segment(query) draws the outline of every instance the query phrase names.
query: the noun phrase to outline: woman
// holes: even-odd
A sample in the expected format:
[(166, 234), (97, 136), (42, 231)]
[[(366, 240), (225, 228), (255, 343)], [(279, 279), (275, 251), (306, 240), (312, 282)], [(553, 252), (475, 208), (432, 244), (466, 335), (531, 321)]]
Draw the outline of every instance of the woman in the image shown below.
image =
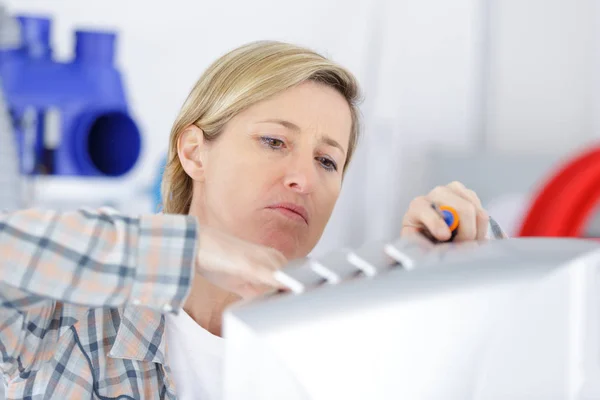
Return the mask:
[[(241, 47), (223, 56), (207, 69), (192, 91), (175, 122), (170, 139), (169, 158), (163, 181), (164, 214), (132, 218), (107, 210), (62, 213), (31, 210), (0, 216), (2, 323), (0, 330), (1, 365), (8, 387), (7, 398), (117, 398), (121, 399), (182, 398), (219, 398), (220, 324), (223, 308), (242, 297), (249, 297), (280, 287), (272, 275), (290, 259), (306, 256), (319, 240), (339, 194), (345, 172), (359, 138), (357, 83), (349, 72), (312, 51), (284, 43), (260, 42)], [(403, 222), (402, 234), (411, 234), (425, 227), (442, 241), (451, 235), (447, 227), (431, 206), (432, 201), (456, 207), (462, 223), (456, 240), (473, 240), (486, 237), (488, 219), (476, 195), (457, 182), (413, 200)]]

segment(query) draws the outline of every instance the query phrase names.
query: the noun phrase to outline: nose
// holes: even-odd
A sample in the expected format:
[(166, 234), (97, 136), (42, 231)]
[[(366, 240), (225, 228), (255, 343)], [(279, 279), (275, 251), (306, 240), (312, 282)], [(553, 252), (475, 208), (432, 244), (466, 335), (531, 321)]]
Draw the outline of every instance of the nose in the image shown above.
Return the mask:
[(288, 188), (300, 194), (307, 194), (313, 192), (318, 178), (316, 168), (312, 159), (308, 160), (296, 160), (290, 163), (284, 177), (284, 185)]

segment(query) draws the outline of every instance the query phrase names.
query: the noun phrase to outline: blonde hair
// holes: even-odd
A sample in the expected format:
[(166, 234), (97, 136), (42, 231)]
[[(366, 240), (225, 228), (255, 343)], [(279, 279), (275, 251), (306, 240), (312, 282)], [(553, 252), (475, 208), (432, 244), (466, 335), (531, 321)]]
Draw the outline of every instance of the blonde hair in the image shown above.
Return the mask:
[(345, 69), (315, 52), (305, 48), (285, 43), (269, 41), (262, 41), (248, 44), (227, 53), (212, 64), (199, 79), (188, 96), (171, 130), (168, 157), (163, 175), (161, 189), (163, 208), (164, 213), (188, 214), (193, 192), (193, 182), (184, 170), (179, 159), (177, 149), (179, 137), (186, 128), (193, 124), (203, 130), (205, 140), (213, 140), (217, 138), (228, 121), (243, 110), (278, 93), (307, 81), (314, 81), (336, 89), (347, 101), (351, 109), (352, 121), (352, 128), (344, 172), (355, 150), (360, 134), (358, 109), (359, 89), (355, 77)]

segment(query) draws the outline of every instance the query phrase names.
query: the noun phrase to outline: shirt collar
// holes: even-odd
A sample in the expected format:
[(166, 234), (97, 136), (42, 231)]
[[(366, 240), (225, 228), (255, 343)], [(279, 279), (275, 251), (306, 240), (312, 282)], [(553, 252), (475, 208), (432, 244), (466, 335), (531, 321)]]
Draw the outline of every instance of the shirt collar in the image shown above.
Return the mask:
[(165, 364), (165, 318), (160, 312), (147, 308), (136, 306), (125, 306), (114, 342), (108, 356), (112, 358), (116, 358), (143, 361), (149, 361), (162, 364)]

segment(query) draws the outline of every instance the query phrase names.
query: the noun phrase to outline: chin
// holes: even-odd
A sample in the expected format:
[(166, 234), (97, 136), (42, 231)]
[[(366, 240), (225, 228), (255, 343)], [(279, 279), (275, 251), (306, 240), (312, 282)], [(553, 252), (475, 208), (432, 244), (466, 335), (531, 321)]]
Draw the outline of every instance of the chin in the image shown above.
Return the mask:
[(261, 213), (256, 217), (243, 223), (236, 225), (243, 230), (237, 230), (237, 236), (249, 241), (278, 250), (289, 260), (305, 257), (309, 253), (316, 243), (313, 230), (305, 225), (303, 226), (295, 222), (291, 223), (272, 212)]
[(276, 237), (265, 237), (261, 240), (261, 244), (275, 249), (279, 251), (289, 260), (299, 258), (304, 256), (301, 246), (294, 238), (287, 238), (282, 236)]
[(300, 258), (305, 256), (310, 252), (305, 250), (307, 248), (305, 235), (299, 235), (294, 232), (290, 232), (286, 230), (276, 229), (268, 229), (261, 232), (259, 242), (263, 245), (277, 249), (289, 260)]

